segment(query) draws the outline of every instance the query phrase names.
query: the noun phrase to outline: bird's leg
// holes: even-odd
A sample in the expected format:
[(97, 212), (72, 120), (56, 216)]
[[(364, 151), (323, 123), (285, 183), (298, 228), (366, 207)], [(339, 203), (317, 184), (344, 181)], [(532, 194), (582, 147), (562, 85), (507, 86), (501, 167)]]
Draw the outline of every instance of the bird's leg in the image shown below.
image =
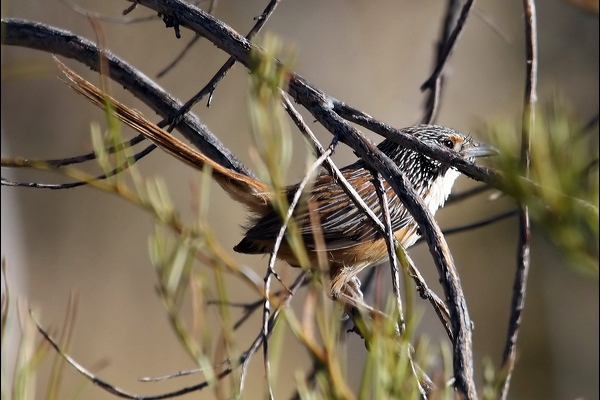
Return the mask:
[(354, 299), (358, 301), (364, 302), (364, 297), (361, 288), (361, 281), (356, 276), (352, 276), (345, 284), (343, 289), (345, 293)]
[(342, 285), (342, 289), (337, 295), (333, 295), (344, 304), (346, 314), (351, 316), (360, 313), (368, 314), (371, 318), (380, 317), (388, 317), (385, 313), (370, 306), (364, 300), (363, 294), (360, 288), (361, 284), (360, 280), (355, 275)]

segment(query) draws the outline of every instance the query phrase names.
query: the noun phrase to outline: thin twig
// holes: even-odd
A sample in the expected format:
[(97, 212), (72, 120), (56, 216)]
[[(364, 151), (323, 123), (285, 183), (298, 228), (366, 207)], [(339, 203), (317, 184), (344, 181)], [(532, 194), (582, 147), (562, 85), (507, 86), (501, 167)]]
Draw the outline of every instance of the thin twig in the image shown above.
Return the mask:
[(445, 204), (446, 207), (452, 203), (459, 202), (479, 194), (491, 189), (489, 185), (483, 184), (465, 190), (461, 192), (455, 193), (451, 193), (447, 200)]
[[(374, 185), (380, 201), (386, 232), (385, 236), (389, 259), (393, 290), (397, 305), (398, 311), (398, 320), (396, 324), (399, 337), (406, 333), (406, 323), (403, 309), (402, 296), (400, 289), (400, 272), (398, 258), (395, 251), (401, 251), (405, 255), (404, 259), (408, 261), (408, 256), (405, 251), (396, 240), (392, 227), (390, 215), (389, 205), (382, 176), (376, 172), (372, 172), (374, 176)], [(407, 355), (411, 368), (413, 374), (416, 379), (418, 389), (423, 398), (427, 398), (427, 393), (433, 388), (422, 384), (413, 355), (411, 350), (412, 346), (407, 346)], [(432, 382), (424, 373), (421, 375), (426, 377), (425, 382)]]
[(157, 73), (157, 78), (161, 78), (174, 68), (185, 56), (188, 52), (203, 36), (196, 34), (186, 45), (182, 51), (170, 62), (167, 66)]
[(473, 6), (475, 0), (467, 0), (463, 6), (460, 15), (452, 32), (445, 43), (444, 51), (440, 57), (436, 66), (432, 74), (421, 87), (422, 90), (433, 87), (438, 79), (441, 75), (453, 50), (458, 38), (461, 33), (472, 6)]
[(409, 274), (415, 283), (417, 291), (422, 299), (428, 300), (445, 330), (451, 342), (454, 342), (454, 335), (450, 317), (450, 313), (446, 304), (434, 291), (430, 289), (425, 280), (404, 248), (400, 246), (396, 249), (402, 253), (402, 257), (407, 261)]
[[(526, 288), (530, 265), (530, 220), (528, 208), (525, 204), (519, 204), (519, 236), (516, 273), (513, 288), (513, 295), (511, 305), (511, 313), (502, 361), (502, 369), (504, 377), (498, 399), (503, 400), (507, 399), (515, 363), (516, 345), (525, 304)], [(527, 178), (529, 177), (531, 143), (531, 137), (535, 128), (535, 107), (537, 100), (537, 69), (538, 65), (537, 50), (537, 18), (534, 0), (523, 0), (525, 19), (526, 61), (526, 79), (524, 99), (524, 107), (522, 119), (521, 154), (521, 166), (523, 175)]]
[[(2, 184), (8, 186), (26, 187), (30, 188), (55, 190), (70, 189), (90, 184), (92, 182), (106, 179), (110, 177), (115, 176), (124, 171), (151, 152), (156, 149), (156, 145), (152, 144), (141, 151), (128, 158), (126, 162), (106, 173), (99, 175), (88, 181), (78, 181), (60, 184), (50, 184), (35, 182), (20, 182), (2, 178)], [(2, 167), (25, 168), (30, 168), (29, 165), (35, 164), (46, 163), (58, 169), (67, 165), (73, 164), (73, 162), (68, 163), (56, 162), (61, 160), (21, 160), (17, 163), (10, 164), (3, 159)], [(116, 151), (114, 146), (110, 150)], [(74, 157), (71, 159), (76, 159), (79, 157)]]
[[(157, 78), (161, 78), (165, 75), (179, 63), (185, 56), (198, 40), (202, 38), (200, 35), (196, 34), (186, 45), (179, 55), (176, 56), (173, 61), (172, 61), (162, 70), (157, 73)], [(213, 14), (215, 10), (216, 6), (216, 2), (212, 0), (207, 12)]]
[(382, 209), (383, 221), (385, 229), (385, 237), (389, 260), (392, 282), (392, 286), (398, 310), (398, 314), (397, 329), (400, 334), (404, 333), (406, 329), (406, 323), (404, 315), (402, 300), (402, 295), (400, 289), (400, 271), (398, 261), (396, 254), (396, 247), (399, 245), (395, 238), (391, 220), (388, 200), (382, 176), (378, 172), (372, 171), (374, 178), (374, 184)]
[[(438, 41), (437, 45), (436, 58), (435, 63), (436, 67), (442, 62), (442, 58), (447, 48), (450, 44), (449, 39), (452, 33), (452, 27), (455, 26), (459, 9), (459, 4), (458, 0), (448, 0), (445, 16), (442, 29), (441, 37)], [(425, 112), (421, 120), (422, 123), (429, 124), (435, 121), (439, 106), (441, 96), (443, 79), (443, 74), (440, 74), (429, 88), (429, 93), (425, 103)]]
[[(210, 95), (207, 105), (209, 107), (215, 90), (220, 81), (225, 77), (228, 72), (233, 66), (237, 60), (234, 56), (231, 56), (223, 65), (208, 83), (195, 95), (191, 98), (175, 113), (170, 118), (170, 126), (177, 125), (186, 114), (190, 111), (193, 106), (203, 99), (206, 95)], [(257, 21), (245, 37), (248, 40), (254, 37), (262, 28), (266, 23), (268, 19), (274, 11), (276, 7), (281, 0), (270, 0), (267, 6), (261, 15), (255, 20)], [(201, 35), (200, 31), (195, 33)]]
[[(137, 380), (143, 382), (156, 382), (186, 376), (192, 375), (198, 373), (204, 372), (206, 368), (195, 368), (197, 369), (184, 370), (178, 371), (164, 375), (160, 376), (146, 377), (142, 377)], [(231, 360), (225, 360), (225, 361), (211, 365), (211, 368), (221, 367), (225, 365), (231, 365)]]
[(247, 368), (249, 364), (250, 360), (253, 355), (268, 338), (268, 336), (272, 333), (272, 329), (281, 310), (286, 307), (298, 288), (304, 285), (309, 275), (309, 271), (304, 269), (289, 288), (289, 294), (285, 301), (276, 308), (269, 320), (269, 326), (266, 338), (261, 329), (261, 331), (249, 349), (239, 358), (241, 362), (241, 366), (240, 381), (238, 391), (242, 394), (247, 372)]
[(128, 13), (124, 12), (121, 14), (124, 16), (116, 17), (112, 17), (105, 15), (101, 14), (98, 12), (87, 9), (69, 0), (58, 0), (73, 11), (87, 18), (92, 17), (106, 22), (122, 24), (129, 24), (157, 20), (157, 15), (152, 15), (145, 17), (133, 18), (123, 17)]
[[(451, 228), (444, 229), (442, 233), (446, 236), (468, 231), (486, 226), (503, 220), (511, 217), (518, 214), (518, 209), (513, 209), (515, 210), (510, 210), (491, 217), (487, 218), (471, 223)], [(419, 238), (416, 243), (420, 242), (424, 239)]]
[[(250, 303), (246, 303), (226, 302), (226, 304), (232, 307), (240, 307), (245, 309), (247, 311), (233, 324), (233, 329), (236, 330), (251, 316), (253, 312), (257, 310), (263, 303), (263, 299), (262, 298), (258, 300)], [(280, 290), (274, 293), (274, 297), (281, 297), (284, 293), (289, 295), (290, 289), (286, 285), (284, 290)], [(212, 300), (207, 302), (208, 305), (215, 304), (224, 303), (218, 300)], [(303, 284), (304, 285), (308, 284), (308, 280), (305, 280)]]
[(474, 7), (472, 11), (474, 16), (478, 18), (484, 22), (491, 30), (493, 32), (502, 40), (507, 44), (512, 44), (513, 40), (507, 32), (499, 26), (493, 18), (489, 16), (485, 13), (478, 7)]
[[(57, 159), (43, 160), (43, 161), (58, 167), (71, 165), (78, 164), (89, 161), (97, 159), (95, 152), (92, 151), (86, 154), (81, 155), (67, 158)], [(144, 136), (142, 134), (138, 134), (138, 135), (131, 139), (127, 141), (114, 146), (110, 146), (104, 150), (109, 154), (113, 154), (118, 151), (132, 147), (144, 140)]]
[(294, 211), (298, 204), (305, 188), (313, 177), (314, 173), (333, 152), (333, 146), (326, 150), (309, 168), (303, 179), (298, 185), (293, 198), (289, 205), (287, 212), (276, 238), (274, 248), (271, 254), (265, 278), (265, 288), (264, 290), (266, 294), (263, 306), (263, 327), (262, 332), (264, 337), (263, 344), (264, 366), (268, 390), (270, 399), (274, 398), (270, 381), (270, 366), (268, 352), (268, 344), (267, 337), (269, 333), (269, 318), (271, 313), (269, 296), (271, 280), (271, 276), (276, 275), (274, 268), (278, 252), (286, 232), (288, 224), (292, 216)]
[[(428, 399), (430, 392), (436, 387), (431, 380), (414, 361), (413, 357), (414, 349), (410, 344), (406, 348), (406, 355), (410, 365), (412, 374), (417, 378), (417, 387), (422, 399)], [(421, 374), (425, 379), (418, 379)]]

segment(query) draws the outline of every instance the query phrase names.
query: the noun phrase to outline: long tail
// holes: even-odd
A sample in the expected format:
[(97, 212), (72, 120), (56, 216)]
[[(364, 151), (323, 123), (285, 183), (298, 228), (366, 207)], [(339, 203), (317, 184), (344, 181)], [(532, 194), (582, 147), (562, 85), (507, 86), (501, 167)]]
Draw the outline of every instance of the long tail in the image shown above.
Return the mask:
[(233, 199), (247, 206), (253, 211), (263, 210), (270, 202), (269, 192), (263, 183), (253, 178), (226, 168), (172, 136), (172, 135), (143, 117), (140, 113), (129, 108), (106, 94), (71, 70), (67, 66), (55, 59), (59, 67), (69, 80), (72, 88), (98, 106), (107, 109), (107, 104), (110, 104), (109, 110), (123, 122), (139, 132), (163, 150), (191, 166), (200, 169), (206, 164), (211, 166), (213, 177)]

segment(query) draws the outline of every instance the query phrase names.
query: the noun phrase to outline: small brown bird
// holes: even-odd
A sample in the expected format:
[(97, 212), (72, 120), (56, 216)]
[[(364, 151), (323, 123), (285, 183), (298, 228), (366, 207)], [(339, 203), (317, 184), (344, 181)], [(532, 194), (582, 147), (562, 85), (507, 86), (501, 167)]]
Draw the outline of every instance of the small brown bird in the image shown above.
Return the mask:
[[(335, 298), (345, 293), (351, 297), (361, 296), (360, 283), (355, 276), (365, 268), (379, 264), (388, 259), (387, 244), (382, 234), (355, 205), (341, 187), (329, 173), (323, 172), (317, 176), (306, 200), (314, 205), (313, 212), (317, 213), (325, 245), (325, 249), (318, 249), (316, 245), (308, 207), (302, 207), (295, 210), (293, 217), (299, 229), (313, 265), (318, 265), (317, 251), (326, 251), (329, 263), (331, 282), (331, 293)], [(379, 149), (398, 165), (433, 215), (444, 204), (459, 174), (457, 170), (389, 140), (385, 140), (378, 145)], [(254, 254), (270, 254), (273, 250), (273, 245), (282, 223), (281, 215), (270, 207), (259, 206), (255, 209), (248, 203), (254, 214), (243, 239), (233, 250), (241, 253)], [(490, 146), (476, 142), (467, 136), (446, 127), (431, 125), (418, 125), (401, 129), (405, 133), (411, 135), (429, 144), (438, 145), (453, 150), (468, 159), (493, 154), (494, 150)], [(398, 242), (405, 248), (412, 246), (419, 237), (418, 225), (388, 183), (384, 182), (383, 186), (387, 197), (392, 229)], [(342, 174), (374, 213), (383, 221), (381, 205), (373, 182), (374, 176), (364, 161), (360, 160), (341, 169)], [(287, 245), (282, 245), (277, 256), (293, 266), (297, 266), (297, 260)], [(288, 202), (292, 200), (298, 184), (286, 187)], [(220, 184), (230, 193), (225, 184)]]
[[(362, 303), (357, 274), (364, 268), (382, 263), (388, 258), (386, 242), (381, 233), (354, 204), (330, 174), (323, 172), (317, 176), (307, 198), (318, 217), (325, 248), (317, 248), (308, 207), (297, 207), (292, 216), (307, 248), (310, 261), (314, 267), (318, 266), (318, 252), (326, 251), (330, 274), (330, 291), (334, 298), (341, 297), (353, 304)], [(125, 123), (142, 133), (159, 147), (196, 168), (200, 168), (205, 164), (212, 166), (212, 176), (232, 198), (246, 206), (252, 215), (244, 237), (234, 250), (241, 253), (254, 254), (268, 254), (273, 252), (275, 241), (282, 224), (281, 214), (273, 209), (269, 188), (261, 181), (226, 168), (176, 139), (170, 134), (115, 100), (109, 99), (113, 104), (112, 110)], [(433, 159), (388, 140), (383, 140), (377, 147), (397, 164), (432, 213), (444, 204), (460, 172)], [(427, 143), (447, 148), (468, 159), (494, 154), (493, 149), (449, 128), (430, 125), (417, 125), (401, 130)], [(406, 248), (414, 244), (419, 237), (418, 226), (389, 184), (385, 181), (384, 186), (388, 201), (393, 231), (400, 244)], [(341, 169), (342, 174), (376, 215), (382, 217), (381, 207), (373, 182), (373, 176), (364, 161), (358, 161)], [(107, 96), (71, 71), (63, 70), (74, 84), (75, 89), (98, 105), (103, 107)], [(298, 268), (298, 260), (287, 243), (283, 242), (277, 257)], [(294, 196), (298, 185), (290, 185), (285, 190), (289, 200)]]

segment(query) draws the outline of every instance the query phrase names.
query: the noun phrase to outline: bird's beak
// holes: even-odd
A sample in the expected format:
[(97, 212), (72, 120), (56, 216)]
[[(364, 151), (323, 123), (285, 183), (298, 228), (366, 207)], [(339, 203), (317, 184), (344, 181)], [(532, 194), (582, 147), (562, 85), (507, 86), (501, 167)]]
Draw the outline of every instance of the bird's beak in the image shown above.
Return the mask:
[(486, 143), (472, 141), (468, 147), (462, 149), (460, 153), (463, 157), (469, 158), (476, 157), (482, 157), (495, 155), (499, 154), (499, 150), (492, 146)]

